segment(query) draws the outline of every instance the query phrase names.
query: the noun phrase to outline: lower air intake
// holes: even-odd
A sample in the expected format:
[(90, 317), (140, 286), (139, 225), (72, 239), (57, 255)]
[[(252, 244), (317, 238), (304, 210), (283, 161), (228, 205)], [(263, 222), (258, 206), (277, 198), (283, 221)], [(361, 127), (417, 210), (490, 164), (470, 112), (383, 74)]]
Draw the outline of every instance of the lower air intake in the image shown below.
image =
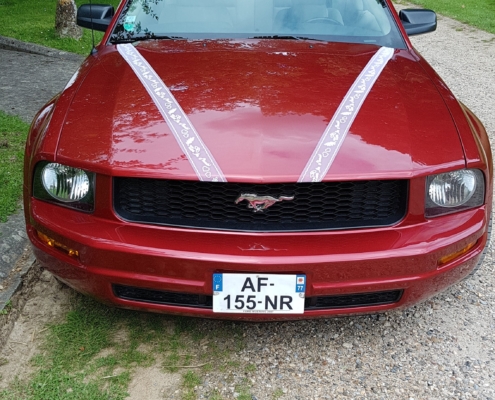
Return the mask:
[[(212, 309), (212, 296), (189, 294), (147, 289), (121, 285), (113, 285), (113, 289), (115, 296), (122, 299), (147, 303), (198, 308)], [(399, 301), (402, 295), (403, 290), (395, 290), (382, 292), (351, 294), (347, 295), (325, 296), (310, 297), (306, 299), (305, 306), (305, 310), (317, 310), (347, 308), (392, 304)]]

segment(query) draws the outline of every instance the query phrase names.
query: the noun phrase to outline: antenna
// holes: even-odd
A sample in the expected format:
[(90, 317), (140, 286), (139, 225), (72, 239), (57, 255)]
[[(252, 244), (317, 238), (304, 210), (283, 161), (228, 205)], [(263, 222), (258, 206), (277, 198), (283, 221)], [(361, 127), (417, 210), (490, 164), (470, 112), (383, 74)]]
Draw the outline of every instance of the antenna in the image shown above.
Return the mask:
[(97, 53), (97, 51), (95, 45), (94, 29), (93, 25), (93, 21), (92, 4), (92, 0), (90, 0), (90, 11), (91, 25), (92, 43), (92, 49), (90, 53), (92, 55), (96, 53)]

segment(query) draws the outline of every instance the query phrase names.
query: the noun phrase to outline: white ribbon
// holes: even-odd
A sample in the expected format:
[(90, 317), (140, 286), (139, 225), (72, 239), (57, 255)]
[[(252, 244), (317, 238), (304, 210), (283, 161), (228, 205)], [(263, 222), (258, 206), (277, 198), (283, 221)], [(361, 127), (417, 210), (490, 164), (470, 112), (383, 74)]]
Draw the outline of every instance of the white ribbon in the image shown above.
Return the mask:
[(226, 182), (226, 178), (189, 119), (173, 95), (152, 67), (132, 44), (120, 44), (116, 46), (123, 59), (128, 63), (150, 95), (164, 119), (174, 135), (178, 143), (189, 161), (200, 181)]
[(386, 47), (382, 47), (377, 51), (357, 78), (347, 93), (322, 136), (307, 164), (297, 182), (320, 182), (324, 179), (336, 156), (349, 130), (367, 96), (386, 65), (393, 55), (394, 49)]
[[(133, 70), (148, 92), (173, 133), (177, 141), (184, 152), (200, 180), (204, 181), (227, 182), (223, 173), (187, 116), (173, 95), (154, 70), (136, 48), (131, 44), (119, 44), (116, 48)], [(321, 138), (297, 182), (321, 182), (325, 177), (335, 158), (360, 109), (375, 83), (388, 62), (394, 54), (394, 48), (382, 47), (377, 51), (357, 78), (345, 96)]]

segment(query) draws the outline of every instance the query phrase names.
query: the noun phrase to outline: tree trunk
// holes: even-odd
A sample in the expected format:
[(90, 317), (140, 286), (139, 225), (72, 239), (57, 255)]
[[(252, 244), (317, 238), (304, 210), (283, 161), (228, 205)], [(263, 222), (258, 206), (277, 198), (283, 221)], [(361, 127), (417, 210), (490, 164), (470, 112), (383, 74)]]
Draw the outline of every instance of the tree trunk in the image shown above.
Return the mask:
[(75, 4), (74, 0), (57, 0), (57, 4), (55, 20), (55, 28), (58, 35), (62, 38), (69, 37), (78, 40), (82, 37), (82, 27), (77, 26), (76, 22), (77, 8)]

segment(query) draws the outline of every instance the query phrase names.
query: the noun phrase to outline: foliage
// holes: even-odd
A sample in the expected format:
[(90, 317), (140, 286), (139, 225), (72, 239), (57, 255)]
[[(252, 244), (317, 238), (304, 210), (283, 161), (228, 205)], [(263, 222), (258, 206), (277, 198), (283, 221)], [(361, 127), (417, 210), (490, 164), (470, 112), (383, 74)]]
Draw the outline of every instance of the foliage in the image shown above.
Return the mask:
[(8, 216), (16, 211), (18, 207), (22, 189), (24, 149), (25, 142), (29, 125), (16, 117), (0, 112), (0, 188), (0, 222), (5, 222)]

